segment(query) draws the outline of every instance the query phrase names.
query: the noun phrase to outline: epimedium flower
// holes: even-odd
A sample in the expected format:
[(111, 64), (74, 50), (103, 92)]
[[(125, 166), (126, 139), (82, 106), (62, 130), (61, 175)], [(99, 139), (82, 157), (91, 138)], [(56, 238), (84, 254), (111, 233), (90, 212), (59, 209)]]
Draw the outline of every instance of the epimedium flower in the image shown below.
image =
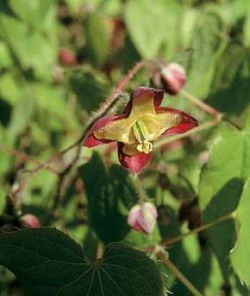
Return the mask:
[(141, 203), (143, 204), (138, 204), (132, 207), (129, 213), (128, 218), (128, 223), (134, 230), (147, 234), (151, 233), (153, 230), (156, 222), (157, 216), (157, 211), (155, 207), (152, 203), (146, 202)]
[(148, 164), (152, 156), (152, 152), (154, 149), (154, 142), (161, 136), (166, 136), (183, 133), (197, 126), (198, 124), (197, 120), (184, 112), (173, 108), (165, 107), (160, 107), (165, 91), (158, 89), (142, 86), (137, 88), (132, 92), (130, 100), (125, 108), (123, 114), (119, 115), (109, 115), (97, 120), (89, 131), (83, 145), (87, 147), (93, 147), (114, 141), (118, 142), (118, 157), (120, 162), (124, 167), (129, 169), (132, 173), (137, 174)]

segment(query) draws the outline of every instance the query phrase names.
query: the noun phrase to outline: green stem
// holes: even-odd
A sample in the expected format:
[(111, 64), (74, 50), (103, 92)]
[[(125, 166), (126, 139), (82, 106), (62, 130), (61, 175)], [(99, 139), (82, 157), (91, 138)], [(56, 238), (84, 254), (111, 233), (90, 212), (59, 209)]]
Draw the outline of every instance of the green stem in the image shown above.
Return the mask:
[(160, 245), (166, 247), (175, 243), (191, 235), (193, 235), (210, 228), (221, 222), (231, 219), (235, 219), (236, 212), (231, 212), (230, 213), (224, 216), (220, 217), (216, 219), (212, 222), (202, 225), (191, 231), (183, 234), (179, 236), (173, 238), (162, 240), (160, 243)]
[(182, 282), (185, 287), (189, 290), (192, 295), (197, 296), (202, 296), (202, 295), (197, 289), (180, 271), (169, 259), (165, 253), (165, 252), (161, 250), (156, 253), (157, 258), (161, 260), (164, 265), (173, 273), (180, 282)]
[(135, 184), (135, 188), (139, 198), (139, 204), (143, 204), (146, 199), (147, 196), (146, 195), (145, 190), (144, 190), (141, 182), (137, 174), (136, 176), (135, 174), (134, 178)]
[(219, 117), (220, 119), (224, 115), (217, 110), (200, 100), (191, 94), (186, 91), (187, 90), (183, 90), (179, 93), (182, 95), (191, 102), (197, 106), (204, 111), (211, 115), (215, 117)]

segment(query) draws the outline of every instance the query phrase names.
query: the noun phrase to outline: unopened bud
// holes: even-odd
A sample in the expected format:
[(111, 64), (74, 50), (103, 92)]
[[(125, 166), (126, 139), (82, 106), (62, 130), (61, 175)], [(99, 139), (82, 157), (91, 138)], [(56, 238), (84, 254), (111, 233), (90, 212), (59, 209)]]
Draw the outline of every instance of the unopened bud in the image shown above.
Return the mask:
[(161, 80), (163, 87), (163, 88), (168, 94), (173, 95), (177, 95), (184, 85), (186, 80), (186, 72), (184, 68), (180, 65), (176, 63), (172, 63), (162, 68), (161, 73)]
[(25, 226), (32, 228), (38, 228), (40, 227), (40, 223), (38, 219), (38, 218), (31, 214), (26, 214), (21, 217), (21, 221), (23, 222)]
[(156, 222), (157, 216), (157, 211), (154, 205), (148, 202), (144, 202), (146, 203), (134, 205), (130, 211), (128, 217), (128, 223), (134, 230), (148, 234), (152, 232), (154, 228)]
[(66, 49), (62, 49), (64, 48), (60, 49), (59, 54), (59, 59), (60, 61), (63, 65), (71, 67), (75, 67), (77, 64), (76, 58), (74, 53)]

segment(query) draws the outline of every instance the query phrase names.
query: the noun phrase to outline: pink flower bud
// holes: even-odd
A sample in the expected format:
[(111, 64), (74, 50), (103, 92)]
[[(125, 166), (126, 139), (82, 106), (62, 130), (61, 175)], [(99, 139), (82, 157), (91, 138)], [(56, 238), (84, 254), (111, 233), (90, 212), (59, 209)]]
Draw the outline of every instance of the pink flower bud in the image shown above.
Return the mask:
[(38, 228), (40, 227), (40, 223), (38, 219), (38, 218), (33, 215), (30, 214), (26, 214), (21, 217), (21, 221), (23, 222), (25, 226), (32, 228)]
[(184, 68), (180, 65), (176, 63), (172, 63), (164, 67), (161, 71), (161, 81), (163, 85), (164, 90), (171, 95), (177, 95), (184, 85), (186, 80), (186, 73)]
[(76, 58), (74, 53), (66, 49), (62, 49), (64, 48), (60, 49), (59, 54), (59, 59), (60, 61), (63, 65), (71, 67), (75, 67), (77, 64)]
[(135, 205), (130, 211), (128, 217), (128, 223), (134, 230), (142, 232), (146, 234), (148, 234), (152, 232), (154, 228), (156, 221), (157, 215), (157, 211), (154, 205), (148, 202), (144, 202), (146, 203)]

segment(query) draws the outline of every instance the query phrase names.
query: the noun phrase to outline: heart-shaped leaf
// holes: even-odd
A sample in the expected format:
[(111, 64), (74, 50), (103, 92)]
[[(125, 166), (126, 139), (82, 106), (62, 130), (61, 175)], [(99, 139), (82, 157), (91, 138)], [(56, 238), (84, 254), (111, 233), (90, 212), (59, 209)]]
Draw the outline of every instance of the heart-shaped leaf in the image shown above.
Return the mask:
[(140, 295), (147, 296), (163, 296), (165, 292), (161, 276), (153, 261), (150, 260), (144, 253), (135, 250), (121, 243), (113, 243), (106, 248), (102, 259), (93, 261), (85, 256), (84, 249), (65, 234), (55, 229), (43, 228), (38, 229), (27, 229), (1, 235), (0, 238), (0, 263), (8, 268), (15, 273), (22, 285), (26, 296), (38, 296), (42, 295), (53, 296), (80, 296), (84, 295), (89, 296), (107, 296), (111, 295), (122, 296)]

